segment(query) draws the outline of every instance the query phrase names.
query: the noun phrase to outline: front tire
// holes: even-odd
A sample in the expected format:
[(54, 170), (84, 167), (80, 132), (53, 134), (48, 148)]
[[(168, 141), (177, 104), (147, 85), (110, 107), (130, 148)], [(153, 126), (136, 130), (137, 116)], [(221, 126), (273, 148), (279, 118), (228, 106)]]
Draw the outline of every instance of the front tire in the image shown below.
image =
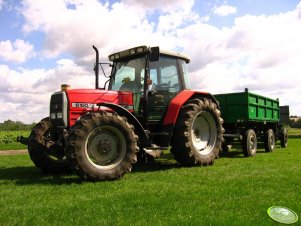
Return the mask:
[(34, 126), (29, 137), (28, 149), (30, 157), (34, 164), (43, 171), (47, 173), (51, 173), (55, 174), (60, 173), (65, 173), (71, 171), (68, 165), (65, 157), (64, 150), (63, 138), (61, 132), (54, 128), (52, 126), (49, 120), (49, 117), (43, 119), (38, 123)]
[(121, 178), (126, 172), (130, 172), (133, 164), (138, 160), (136, 154), (139, 150), (137, 144), (138, 138), (134, 132), (134, 127), (127, 122), (126, 118), (122, 117), (115, 113), (102, 112), (100, 113), (90, 113), (85, 115), (78, 121), (76, 123), (73, 130), (68, 137), (67, 142), (66, 155), (71, 168), (82, 178), (92, 180), (112, 180)]
[(183, 106), (179, 114), (174, 130), (171, 141), (171, 151), (177, 161), (184, 165), (190, 166), (199, 165), (211, 165), (218, 156), (221, 147), (223, 127), (222, 126), (222, 120), (220, 116), (220, 112), (215, 103), (208, 99), (192, 99)]

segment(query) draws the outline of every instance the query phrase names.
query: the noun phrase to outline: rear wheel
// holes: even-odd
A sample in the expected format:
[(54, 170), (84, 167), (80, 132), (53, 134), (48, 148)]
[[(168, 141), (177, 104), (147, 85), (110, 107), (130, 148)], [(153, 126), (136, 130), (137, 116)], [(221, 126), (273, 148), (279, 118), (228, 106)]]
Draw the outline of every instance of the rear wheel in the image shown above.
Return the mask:
[(246, 131), (243, 137), (242, 145), (243, 147), (243, 152), (246, 157), (250, 157), (256, 155), (257, 145), (257, 139), (255, 131), (251, 129), (250, 129)]
[(171, 151), (177, 161), (185, 165), (191, 166), (198, 165), (208, 165), (213, 164), (214, 160), (218, 157), (219, 151), (221, 147), (222, 137), (222, 120), (220, 116), (220, 112), (215, 103), (208, 99), (194, 99), (187, 102), (182, 108), (179, 114), (177, 122), (175, 126), (171, 142)]
[(52, 127), (48, 117), (43, 119), (37, 124), (33, 128), (29, 138), (28, 149), (30, 157), (33, 162), (35, 166), (48, 173), (62, 173), (70, 171), (65, 157), (64, 150), (63, 136), (62, 132)]
[(96, 113), (88, 114), (81, 118), (75, 125), (73, 130), (68, 137), (66, 150), (67, 158), (71, 168), (81, 177), (92, 180), (111, 180), (121, 178), (126, 172), (130, 172), (133, 164), (138, 160), (136, 154), (139, 150), (137, 143), (138, 138), (134, 132), (134, 127), (127, 122), (126, 118), (122, 117), (115, 113), (100, 112), (102, 113)]
[(286, 148), (287, 148), (288, 144), (288, 132), (286, 127), (284, 127), (281, 129), (280, 138), (281, 147)]
[(272, 152), (275, 146), (275, 137), (274, 133), (272, 129), (268, 129), (266, 132), (264, 139), (264, 144), (266, 152)]

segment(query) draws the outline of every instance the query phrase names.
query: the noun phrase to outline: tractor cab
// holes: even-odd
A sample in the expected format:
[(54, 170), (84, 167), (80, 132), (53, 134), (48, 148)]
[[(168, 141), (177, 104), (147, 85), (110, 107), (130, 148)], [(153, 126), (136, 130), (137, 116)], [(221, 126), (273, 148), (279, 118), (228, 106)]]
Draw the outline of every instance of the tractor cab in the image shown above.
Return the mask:
[(158, 47), (149, 48), (145, 46), (141, 46), (112, 54), (111, 54), (108, 59), (113, 62), (113, 65), (108, 88), (110, 90), (115, 91), (132, 93), (133, 101), (133, 113), (138, 119), (146, 124), (158, 123), (166, 112), (166, 109), (171, 100), (181, 91), (185, 89), (190, 89), (190, 84), (188, 78), (188, 74), (186, 64), (190, 61), (189, 57), (178, 53), (163, 51), (159, 51)]

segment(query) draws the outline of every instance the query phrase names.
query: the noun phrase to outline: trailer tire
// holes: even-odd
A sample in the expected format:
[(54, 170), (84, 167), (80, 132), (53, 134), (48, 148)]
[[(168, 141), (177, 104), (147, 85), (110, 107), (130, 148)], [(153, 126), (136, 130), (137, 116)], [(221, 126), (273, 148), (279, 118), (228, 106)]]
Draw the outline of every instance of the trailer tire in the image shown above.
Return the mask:
[(275, 146), (275, 135), (272, 129), (268, 129), (265, 134), (264, 139), (264, 143), (265, 151), (268, 152), (272, 152)]
[(85, 115), (78, 120), (75, 125), (67, 140), (66, 151), (67, 159), (72, 170), (79, 176), (85, 179), (94, 181), (101, 180), (111, 180), (120, 179), (126, 172), (130, 172), (133, 164), (137, 162), (137, 157), (136, 155), (139, 150), (137, 145), (138, 137), (134, 132), (134, 127), (128, 123), (125, 117), (121, 117), (116, 113), (101, 112), (97, 113), (89, 113)]
[(222, 124), (223, 121), (220, 116), (220, 112), (215, 103), (208, 99), (193, 99), (184, 104), (181, 110), (180, 110), (178, 118), (174, 128), (171, 140), (171, 152), (179, 163), (187, 166), (204, 165), (212, 165), (214, 161), (218, 156), (221, 146), (223, 129)]
[(287, 148), (288, 144), (288, 132), (286, 127), (283, 127), (281, 130), (280, 135), (280, 139), (281, 147), (283, 148)]
[(242, 145), (243, 147), (243, 152), (245, 157), (250, 157), (256, 155), (257, 145), (257, 139), (255, 131), (252, 129), (248, 129), (245, 133), (243, 137)]
[(70, 172), (70, 169), (67, 163), (64, 152), (64, 148), (63, 144), (60, 145), (56, 144), (57, 138), (61, 135), (60, 132), (53, 128), (49, 120), (49, 117), (46, 117), (34, 126), (29, 137), (28, 148), (29, 155), (35, 166), (45, 172), (54, 174)]

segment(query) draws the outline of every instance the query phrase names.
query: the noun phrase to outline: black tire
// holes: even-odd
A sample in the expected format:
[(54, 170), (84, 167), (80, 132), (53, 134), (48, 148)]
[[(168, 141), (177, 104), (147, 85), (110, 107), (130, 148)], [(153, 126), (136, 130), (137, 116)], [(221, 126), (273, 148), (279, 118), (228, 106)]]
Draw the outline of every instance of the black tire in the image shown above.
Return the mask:
[(272, 152), (275, 146), (275, 135), (272, 129), (268, 129), (265, 134), (264, 139), (264, 143), (265, 151), (268, 152)]
[(137, 158), (136, 154), (139, 150), (137, 145), (138, 137), (134, 132), (134, 127), (127, 122), (126, 118), (120, 117), (117, 113), (102, 112), (98, 113), (88, 113), (75, 123), (73, 130), (67, 138), (66, 151), (67, 159), (71, 168), (76, 174), (85, 179), (96, 181), (97, 180), (112, 180), (121, 178), (126, 172), (131, 172), (132, 164), (137, 162)]
[(253, 129), (248, 129), (245, 133), (243, 137), (243, 139), (242, 143), (244, 156), (247, 157), (255, 156), (256, 155), (257, 145), (257, 139), (256, 134)]
[(208, 99), (192, 99), (185, 104), (180, 111), (173, 133), (171, 141), (171, 152), (179, 163), (187, 166), (204, 165), (211, 165), (218, 156), (221, 146), (223, 129), (222, 126), (223, 121), (220, 116), (220, 112), (217, 107), (217, 105)]
[(286, 127), (283, 127), (281, 130), (280, 135), (280, 139), (281, 147), (283, 148), (287, 148), (288, 144), (288, 132)]
[(34, 164), (43, 171), (47, 173), (53, 173), (53, 174), (70, 172), (70, 169), (66, 160), (64, 150), (63, 136), (60, 131), (52, 127), (48, 117), (43, 119), (37, 124), (33, 128), (29, 137), (28, 149), (30, 157)]

